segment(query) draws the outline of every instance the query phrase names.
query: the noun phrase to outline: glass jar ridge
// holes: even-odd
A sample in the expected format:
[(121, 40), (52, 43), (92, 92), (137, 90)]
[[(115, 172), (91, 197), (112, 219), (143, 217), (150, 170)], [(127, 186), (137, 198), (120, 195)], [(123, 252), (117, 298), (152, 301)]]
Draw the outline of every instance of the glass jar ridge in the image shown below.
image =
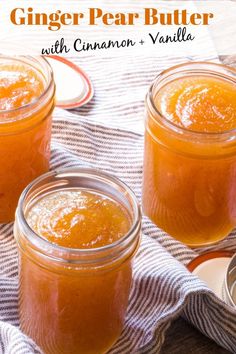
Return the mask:
[[(114, 262), (127, 253), (130, 257), (135, 251), (139, 243), (137, 236), (140, 232), (141, 224), (141, 213), (135, 196), (131, 190), (122, 182), (113, 176), (97, 170), (81, 168), (76, 169), (64, 169), (47, 173), (37, 179), (25, 189), (20, 198), (16, 214), (16, 228), (21, 231), (27, 245), (31, 245), (32, 249), (43, 256), (57, 263), (68, 263), (70, 267), (74, 265), (83, 267), (99, 266), (99, 264)], [(130, 231), (125, 236), (113, 243), (100, 248), (82, 249), (69, 248), (56, 245), (48, 241), (35, 233), (28, 224), (25, 215), (32, 202), (42, 194), (62, 189), (73, 188), (88, 189), (114, 198), (125, 206), (129, 211), (132, 211), (132, 225)], [(18, 241), (24, 252), (24, 248), (19, 238)]]
[[(236, 69), (221, 64), (206, 62), (190, 62), (174, 66), (160, 73), (154, 80), (146, 96), (146, 108), (149, 113), (146, 117), (146, 127), (151, 133), (153, 129), (162, 129), (161, 139), (163, 139), (162, 143), (169, 147), (171, 143), (172, 148), (177, 141), (179, 144), (178, 148), (180, 152), (186, 155), (192, 153), (207, 157), (205, 150), (205, 146), (207, 145), (209, 149), (208, 154), (211, 153), (215, 154), (215, 147), (219, 148), (218, 152), (223, 155), (230, 154), (235, 145), (233, 145), (233, 141), (236, 140), (236, 128), (228, 131), (218, 132), (214, 132), (194, 131), (178, 125), (168, 120), (156, 106), (154, 100), (155, 95), (162, 87), (170, 82), (183, 77), (190, 77), (194, 75), (198, 75), (217, 78), (231, 82), (236, 86)], [(181, 142), (189, 144), (190, 152), (186, 151), (186, 146), (181, 144)], [(222, 149), (222, 144), (226, 144), (224, 146), (227, 150)], [(159, 137), (154, 136), (156, 140)]]

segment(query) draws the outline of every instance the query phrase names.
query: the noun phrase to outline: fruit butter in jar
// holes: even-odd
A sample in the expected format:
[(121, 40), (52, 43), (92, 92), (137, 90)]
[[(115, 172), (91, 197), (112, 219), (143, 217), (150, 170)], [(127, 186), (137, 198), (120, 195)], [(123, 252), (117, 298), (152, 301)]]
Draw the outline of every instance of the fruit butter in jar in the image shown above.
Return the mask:
[(143, 198), (142, 202), (144, 213), (161, 228), (178, 240), (192, 247), (209, 245), (224, 239), (236, 225), (236, 70), (222, 65), (205, 62), (193, 62), (173, 67), (163, 72), (156, 78), (151, 86), (146, 99), (146, 124), (143, 179)]
[(19, 250), (19, 305), (21, 330), (28, 335), (47, 353), (95, 353), (105, 353), (119, 337), (124, 322), (132, 280), (132, 260), (139, 246), (141, 222), (141, 213), (134, 194), (124, 183), (109, 175), (94, 170), (77, 168), (48, 173), (40, 177), (27, 187), (20, 198), (17, 210), (14, 231)]
[(43, 173), (47, 172), (49, 168), (51, 129), (51, 119), (54, 106), (55, 91), (55, 87), (52, 70), (49, 64), (43, 57), (19, 56), (10, 56), (0, 55), (0, 167), (0, 223), (4, 223), (13, 221), (18, 199), (24, 188), (34, 179)]

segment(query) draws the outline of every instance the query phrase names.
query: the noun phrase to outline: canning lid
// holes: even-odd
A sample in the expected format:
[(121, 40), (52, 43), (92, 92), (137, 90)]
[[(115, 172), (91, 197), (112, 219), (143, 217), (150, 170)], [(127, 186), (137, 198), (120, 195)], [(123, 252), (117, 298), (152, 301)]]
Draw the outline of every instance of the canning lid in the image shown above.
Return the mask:
[(236, 306), (236, 256), (233, 252), (229, 251), (213, 251), (211, 252), (203, 253), (192, 260), (187, 266), (188, 270), (205, 282), (212, 291), (222, 300), (231, 306)]
[(223, 288), (223, 295), (224, 299), (228, 304), (232, 306), (236, 306), (236, 253), (232, 258), (228, 266), (225, 278), (225, 280)]
[(54, 74), (54, 78), (56, 86), (56, 106), (67, 109), (71, 109), (83, 106), (90, 101), (93, 96), (94, 92), (92, 84), (89, 78), (85, 72), (79, 67), (70, 61), (63, 57), (57, 56), (47, 56), (45, 57), (51, 66)]

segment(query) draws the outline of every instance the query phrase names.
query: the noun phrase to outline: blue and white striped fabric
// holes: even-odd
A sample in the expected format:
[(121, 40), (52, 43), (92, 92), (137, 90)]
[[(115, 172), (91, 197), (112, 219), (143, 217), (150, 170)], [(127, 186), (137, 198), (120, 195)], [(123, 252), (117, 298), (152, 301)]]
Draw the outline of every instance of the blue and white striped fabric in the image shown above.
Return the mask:
[[(160, 58), (156, 55), (149, 57), (127, 55), (108, 57), (95, 56), (69, 58), (84, 69), (89, 75), (95, 85), (95, 95), (92, 101), (82, 108), (70, 112), (56, 109), (54, 115), (51, 168), (84, 166), (102, 169), (120, 178), (130, 186), (141, 201), (141, 186), (143, 153), (144, 97), (151, 82), (158, 73), (166, 68), (188, 60), (204, 59), (211, 60), (217, 59), (211, 42), (207, 36), (205, 40), (209, 45), (206, 58), (200, 56), (188, 58)], [(134, 264), (134, 280), (124, 329), (119, 340), (111, 350), (109, 354), (158, 353), (164, 340), (165, 332), (172, 320), (182, 314), (200, 330), (219, 344), (234, 353), (236, 352), (236, 311), (222, 302), (196, 277), (188, 272), (184, 265), (206, 249), (192, 250), (172, 238), (144, 217), (142, 242)], [(41, 353), (40, 349), (28, 338), (23, 335), (19, 329), (17, 302), (17, 252), (12, 230), (12, 224), (0, 225), (0, 354), (22, 354)], [(236, 232), (234, 232), (225, 240), (209, 249), (219, 249), (236, 250)]]

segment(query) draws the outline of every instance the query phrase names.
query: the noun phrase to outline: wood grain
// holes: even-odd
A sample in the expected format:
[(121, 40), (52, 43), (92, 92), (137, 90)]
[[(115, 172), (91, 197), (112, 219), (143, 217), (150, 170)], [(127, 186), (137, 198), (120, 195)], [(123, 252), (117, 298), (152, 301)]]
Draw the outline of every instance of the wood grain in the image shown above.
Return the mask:
[(205, 336), (196, 329), (182, 318), (180, 318), (173, 322), (167, 332), (165, 341), (160, 354), (223, 354), (229, 354), (230, 352), (217, 345), (216, 343)]

